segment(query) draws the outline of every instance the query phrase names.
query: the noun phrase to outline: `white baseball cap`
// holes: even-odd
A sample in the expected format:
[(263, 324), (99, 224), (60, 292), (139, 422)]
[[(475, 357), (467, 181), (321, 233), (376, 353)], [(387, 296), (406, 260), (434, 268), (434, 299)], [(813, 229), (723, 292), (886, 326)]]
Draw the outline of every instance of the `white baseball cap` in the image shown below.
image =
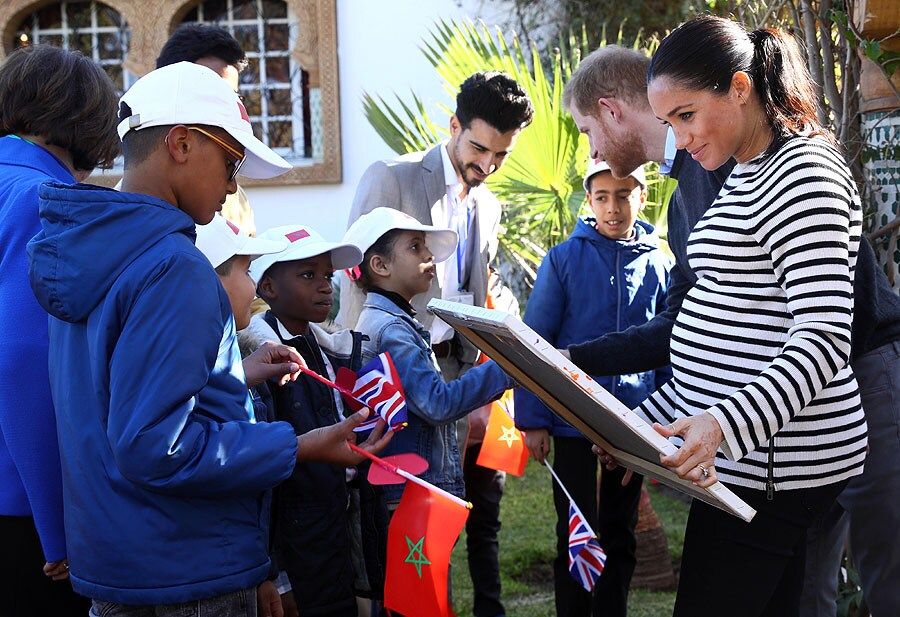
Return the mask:
[(250, 276), (258, 283), (267, 270), (275, 263), (300, 260), (327, 253), (331, 254), (332, 267), (336, 270), (351, 268), (359, 264), (362, 260), (362, 253), (354, 244), (346, 242), (328, 242), (317, 232), (310, 227), (299, 225), (286, 225), (270, 229), (260, 235), (259, 238), (274, 241), (287, 241), (287, 246), (284, 251), (276, 254), (265, 255), (253, 261), (250, 268)]
[(363, 254), (382, 236), (389, 231), (396, 229), (425, 232), (427, 246), (433, 255), (435, 263), (444, 261), (452, 255), (456, 248), (458, 241), (458, 234), (452, 230), (423, 224), (413, 217), (394, 208), (378, 207), (357, 219), (347, 230), (342, 241), (354, 244)]
[[(601, 159), (590, 159), (588, 163), (588, 167), (583, 180), (583, 185), (586, 192), (590, 192), (590, 179), (595, 175), (599, 173), (611, 170), (606, 161)], [(647, 186), (644, 168), (643, 166), (639, 166), (628, 175), (633, 177), (643, 189)]]
[(246, 159), (240, 170), (240, 174), (249, 178), (262, 179), (278, 176), (293, 168), (289, 163), (254, 136), (247, 111), (237, 95), (223, 78), (207, 67), (189, 62), (178, 62), (152, 71), (138, 80), (120, 99), (118, 133), (121, 139), (131, 130), (138, 130), (149, 127), (183, 124), (216, 126), (226, 131), (245, 147)]
[(252, 260), (262, 255), (273, 254), (284, 250), (288, 245), (287, 240), (275, 241), (256, 238), (243, 234), (236, 225), (218, 213), (209, 224), (196, 226), (197, 237), (196, 246), (209, 260), (214, 269), (235, 255), (248, 255)]

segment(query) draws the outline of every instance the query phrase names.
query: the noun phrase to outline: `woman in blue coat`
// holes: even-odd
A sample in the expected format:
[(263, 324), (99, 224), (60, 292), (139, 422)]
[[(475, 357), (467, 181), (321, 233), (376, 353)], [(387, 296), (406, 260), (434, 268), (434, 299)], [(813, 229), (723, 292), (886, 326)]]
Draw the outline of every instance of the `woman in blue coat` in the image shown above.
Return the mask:
[[(558, 349), (648, 322), (658, 312), (664, 309), (671, 259), (660, 250), (652, 226), (636, 219), (646, 197), (646, 181), (642, 167), (623, 180), (614, 178), (605, 162), (593, 161), (583, 181), (593, 216), (578, 221), (569, 239), (550, 250), (541, 265), (523, 321)], [(516, 390), (516, 425), (526, 432), (526, 443), (536, 460), (543, 462), (550, 450), (550, 436), (554, 443), (554, 468), (595, 530), (607, 555), (606, 567), (591, 595), (568, 572), (568, 499), (554, 483), (554, 500), (557, 512), (557, 556), (554, 563), (555, 595), (558, 616), (573, 616), (602, 615), (625, 615), (628, 588), (635, 563), (635, 528), (641, 483), (637, 475), (626, 487), (621, 486), (623, 469), (602, 472), (598, 509), (597, 462), (589, 441), (526, 390)], [(596, 381), (630, 408), (635, 407), (671, 376), (669, 369), (609, 377), (593, 376)]]
[(102, 68), (80, 54), (48, 46), (33, 46), (13, 52), (0, 67), (0, 301), (0, 322), (5, 336), (0, 353), (0, 548), (0, 615), (15, 617), (27, 615), (86, 615), (90, 603), (73, 592), (69, 580), (63, 520), (62, 484), (56, 427), (48, 374), (48, 315), (38, 304), (29, 285), (26, 243), (40, 231), (38, 187), (46, 181), (73, 183), (86, 177), (95, 167), (111, 165), (119, 149), (116, 125), (117, 94)]

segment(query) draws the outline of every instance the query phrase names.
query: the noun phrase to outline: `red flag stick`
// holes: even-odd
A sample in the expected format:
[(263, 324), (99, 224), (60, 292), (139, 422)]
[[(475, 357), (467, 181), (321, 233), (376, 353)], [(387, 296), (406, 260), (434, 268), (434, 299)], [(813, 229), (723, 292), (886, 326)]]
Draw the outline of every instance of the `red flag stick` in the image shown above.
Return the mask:
[(300, 371), (304, 374), (337, 391), (344, 396), (356, 402), (365, 408), (369, 408), (365, 403), (354, 396), (352, 392), (320, 375), (314, 371), (304, 366), (300, 366)]
[(367, 458), (384, 469), (419, 485), (428, 490), (436, 492), (442, 495), (455, 503), (468, 509), (472, 509), (472, 504), (432, 484), (425, 481), (382, 459), (352, 443), (348, 443), (349, 447), (355, 452)]

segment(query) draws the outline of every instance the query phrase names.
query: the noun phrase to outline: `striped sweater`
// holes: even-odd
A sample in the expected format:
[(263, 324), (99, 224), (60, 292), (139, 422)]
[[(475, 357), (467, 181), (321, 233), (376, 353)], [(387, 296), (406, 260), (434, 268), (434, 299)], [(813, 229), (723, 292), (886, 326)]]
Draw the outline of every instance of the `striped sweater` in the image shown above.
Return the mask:
[(674, 378), (638, 408), (650, 419), (667, 425), (679, 417), (710, 413), (716, 418), (725, 436), (715, 461), (721, 481), (758, 490), (790, 490), (831, 484), (861, 473), (866, 453), (866, 427), (855, 378), (848, 364), (850, 354), (854, 271), (861, 229), (861, 208), (858, 194), (842, 156), (820, 139), (799, 137), (788, 140), (774, 155), (736, 165), (715, 201), (690, 234), (687, 251), (690, 266), (700, 279), (686, 296), (672, 333), (671, 354)]

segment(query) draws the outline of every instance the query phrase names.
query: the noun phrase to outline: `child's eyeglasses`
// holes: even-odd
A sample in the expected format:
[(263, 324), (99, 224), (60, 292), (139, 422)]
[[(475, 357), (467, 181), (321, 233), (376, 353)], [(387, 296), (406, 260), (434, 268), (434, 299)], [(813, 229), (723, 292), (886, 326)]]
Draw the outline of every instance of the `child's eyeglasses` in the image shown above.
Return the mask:
[(226, 170), (228, 173), (228, 182), (234, 181), (246, 159), (246, 153), (242, 153), (220, 138), (205, 130), (198, 127), (189, 126), (187, 130), (194, 130), (204, 135), (209, 138), (222, 148), (226, 153), (230, 155), (233, 159), (226, 162)]

